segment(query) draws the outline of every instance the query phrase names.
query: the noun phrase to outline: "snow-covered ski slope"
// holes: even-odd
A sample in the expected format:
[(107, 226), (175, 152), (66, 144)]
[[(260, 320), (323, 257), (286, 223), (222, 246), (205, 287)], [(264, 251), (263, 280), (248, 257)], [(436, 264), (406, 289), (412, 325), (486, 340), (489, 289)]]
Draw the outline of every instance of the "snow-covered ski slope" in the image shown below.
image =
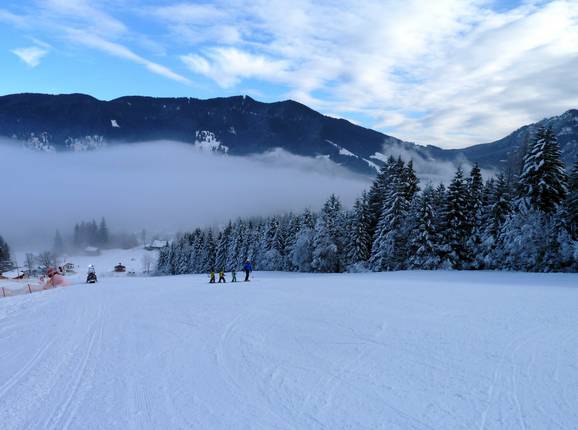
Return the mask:
[(210, 286), (205, 276), (126, 278), (103, 277), (95, 286), (80, 285), (0, 300), (0, 428), (5, 429), (512, 429), (578, 429), (578, 276), (565, 274), (465, 273), (453, 272), (402, 272), (398, 273), (325, 275), (257, 273), (254, 282)]

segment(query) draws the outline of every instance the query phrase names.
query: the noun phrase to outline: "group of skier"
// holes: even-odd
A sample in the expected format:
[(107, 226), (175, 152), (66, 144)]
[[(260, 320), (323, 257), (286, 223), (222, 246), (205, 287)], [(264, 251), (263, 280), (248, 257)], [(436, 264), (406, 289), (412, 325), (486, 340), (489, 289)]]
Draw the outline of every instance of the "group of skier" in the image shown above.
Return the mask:
[[(219, 274), (218, 282), (216, 280), (216, 275), (214, 270), (211, 270), (209, 277), (209, 283), (222, 283), (226, 283), (225, 271), (224, 269), (218, 272), (218, 276)], [(247, 282), (250, 280), (250, 274), (253, 270), (251, 262), (248, 260), (246, 260), (243, 266), (243, 272), (245, 273), (245, 277), (244, 281)], [(231, 282), (233, 283), (237, 282), (237, 273), (234, 268), (231, 272)]]

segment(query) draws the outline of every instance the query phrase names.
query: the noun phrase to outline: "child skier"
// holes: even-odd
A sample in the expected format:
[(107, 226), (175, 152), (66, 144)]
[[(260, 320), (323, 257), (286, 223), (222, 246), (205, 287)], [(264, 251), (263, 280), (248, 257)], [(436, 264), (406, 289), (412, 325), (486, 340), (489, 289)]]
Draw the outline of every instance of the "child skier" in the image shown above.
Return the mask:
[(231, 282), (235, 282), (236, 284), (237, 280), (236, 275), (236, 271), (233, 269), (231, 273), (232, 277)]
[(213, 269), (210, 273), (210, 278), (209, 283), (215, 283), (215, 273)]
[(225, 274), (224, 270), (221, 270), (219, 273), (219, 278), (218, 283), (226, 283)]

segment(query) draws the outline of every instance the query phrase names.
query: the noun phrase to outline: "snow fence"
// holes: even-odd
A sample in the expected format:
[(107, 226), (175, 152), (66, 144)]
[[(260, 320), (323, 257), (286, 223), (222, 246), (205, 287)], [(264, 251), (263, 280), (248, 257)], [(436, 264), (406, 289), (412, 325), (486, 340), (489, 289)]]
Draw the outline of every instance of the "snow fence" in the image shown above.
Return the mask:
[(0, 286), (0, 299), (8, 297), (20, 295), (29, 294), (55, 288), (57, 288), (51, 285), (46, 285), (27, 283), (18, 287), (13, 285), (9, 286)]

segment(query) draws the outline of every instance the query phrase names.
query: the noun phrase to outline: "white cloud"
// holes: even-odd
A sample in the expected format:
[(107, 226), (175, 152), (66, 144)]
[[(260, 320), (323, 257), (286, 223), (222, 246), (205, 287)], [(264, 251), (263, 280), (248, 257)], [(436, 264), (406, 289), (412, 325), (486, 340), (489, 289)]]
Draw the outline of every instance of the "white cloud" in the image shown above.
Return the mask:
[(271, 81), (283, 81), (288, 73), (287, 70), (287, 62), (270, 59), (262, 55), (256, 55), (233, 48), (215, 48), (208, 51), (204, 56), (195, 54), (181, 56), (181, 59), (190, 70), (215, 80), (221, 86), (225, 88), (231, 87), (239, 83), (242, 79), (255, 78), (263, 79)]
[(29, 46), (31, 47), (13, 49), (11, 52), (17, 56), (25, 63), (29, 66), (33, 68), (39, 65), (42, 58), (48, 54), (48, 50), (37, 46)]

